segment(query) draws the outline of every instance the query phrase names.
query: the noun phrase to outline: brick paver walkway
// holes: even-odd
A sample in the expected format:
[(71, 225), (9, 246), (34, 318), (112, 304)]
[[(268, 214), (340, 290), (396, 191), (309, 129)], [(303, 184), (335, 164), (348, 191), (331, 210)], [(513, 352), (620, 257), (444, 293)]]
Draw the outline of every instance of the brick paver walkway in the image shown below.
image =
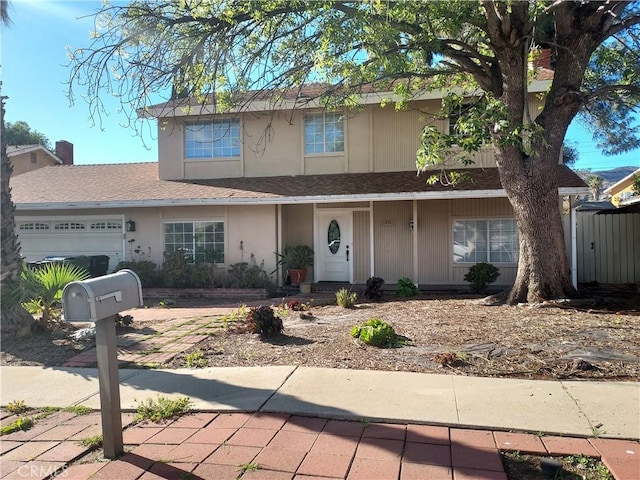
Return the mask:
[[(123, 415), (125, 454), (116, 460), (108, 461), (101, 458), (101, 450), (92, 452), (80, 444), (81, 440), (101, 433), (99, 412), (83, 415), (62, 411), (39, 421), (30, 430), (17, 432), (1, 437), (0, 478), (5, 479), (29, 479), (62, 478), (66, 479), (153, 480), (234, 480), (238, 479), (297, 480), (341, 479), (350, 480), (506, 480), (499, 451), (516, 451), (541, 455), (583, 454), (601, 458), (617, 480), (637, 480), (640, 476), (640, 443), (622, 440), (570, 438), (410, 424), (382, 424), (263, 413), (193, 413), (163, 424), (148, 423), (133, 425), (131, 413)], [(13, 417), (3, 413), (2, 425), (10, 423)]]
[[(155, 324), (151, 324), (139, 330), (117, 334), (118, 360), (119, 368), (146, 367), (156, 367), (171, 361), (180, 353), (190, 349), (205, 339), (215, 329), (223, 328), (223, 323), (220, 319), (220, 314), (214, 316), (210, 315), (204, 316), (195, 316), (189, 319), (181, 318), (168, 320)], [(96, 349), (93, 347), (82, 352), (66, 361), (62, 366), (69, 367), (97, 367)], [(141, 314), (137, 313), (136, 318)]]

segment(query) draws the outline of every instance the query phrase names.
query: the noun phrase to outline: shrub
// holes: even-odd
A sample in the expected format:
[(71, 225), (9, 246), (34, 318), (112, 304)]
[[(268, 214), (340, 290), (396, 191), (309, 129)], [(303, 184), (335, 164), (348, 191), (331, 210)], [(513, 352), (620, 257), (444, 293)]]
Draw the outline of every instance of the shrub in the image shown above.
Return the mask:
[(372, 300), (378, 300), (383, 297), (383, 293), (382, 286), (384, 283), (384, 278), (374, 276), (369, 278), (366, 282), (366, 288), (364, 294), (365, 298)]
[(115, 269), (117, 271), (124, 269), (129, 269), (135, 272), (139, 277), (142, 287), (153, 287), (158, 285), (158, 278), (157, 265), (149, 260), (141, 260), (139, 261), (127, 261), (119, 262)]
[(499, 269), (490, 263), (481, 262), (472, 266), (464, 277), (464, 280), (470, 284), (472, 292), (477, 293), (481, 293), (486, 289), (487, 285), (495, 282), (500, 275)]
[(176, 250), (178, 251), (164, 253), (164, 261), (161, 273), (162, 280), (165, 286), (171, 288), (184, 288), (189, 287), (192, 283), (193, 266), (189, 264), (190, 258), (186, 252), (182, 250)]
[(339, 306), (345, 308), (352, 308), (355, 304), (357, 300), (357, 294), (346, 289), (342, 288), (336, 292), (336, 301)]
[(116, 327), (126, 327), (130, 326), (133, 322), (133, 316), (131, 315), (125, 314), (127, 315), (122, 315), (118, 313), (114, 314)]
[(284, 329), (282, 319), (276, 315), (272, 308), (267, 306), (261, 306), (257, 307), (251, 308), (247, 317), (247, 328), (250, 333), (256, 333), (262, 336), (267, 336), (281, 333)]
[(378, 318), (372, 318), (361, 325), (357, 325), (352, 328), (350, 333), (352, 337), (357, 338), (366, 344), (381, 347), (391, 346), (395, 343), (396, 335), (394, 329), (390, 325)]
[(419, 290), (417, 286), (413, 282), (410, 278), (405, 277), (401, 278), (397, 281), (396, 290), (396, 295), (402, 297), (410, 297), (419, 294)]

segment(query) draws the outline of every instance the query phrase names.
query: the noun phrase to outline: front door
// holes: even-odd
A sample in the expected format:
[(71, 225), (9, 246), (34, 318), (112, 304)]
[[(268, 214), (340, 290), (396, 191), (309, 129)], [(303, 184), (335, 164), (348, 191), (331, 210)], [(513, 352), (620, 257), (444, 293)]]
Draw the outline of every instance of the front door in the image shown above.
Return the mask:
[(318, 224), (315, 250), (318, 254), (317, 281), (351, 282), (353, 258), (352, 245), (352, 212), (347, 210), (329, 210), (319, 209), (318, 214)]

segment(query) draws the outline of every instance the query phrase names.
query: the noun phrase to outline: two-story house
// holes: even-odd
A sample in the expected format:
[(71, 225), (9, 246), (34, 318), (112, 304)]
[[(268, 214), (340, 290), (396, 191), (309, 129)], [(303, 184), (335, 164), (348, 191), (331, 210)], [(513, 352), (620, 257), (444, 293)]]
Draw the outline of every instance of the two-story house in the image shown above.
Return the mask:
[[(381, 98), (389, 93), (363, 93), (356, 111), (325, 111), (307, 102), (302, 107), (298, 96), (284, 101), (275, 111), (269, 102), (258, 99), (241, 111), (217, 113), (212, 105), (176, 102), (156, 106), (144, 113), (158, 119), (159, 163), (73, 166), (44, 168), (16, 178), (12, 188), (17, 209), (17, 226), (23, 252), (30, 261), (54, 254), (110, 255), (112, 269), (118, 261), (142, 255), (160, 265), (165, 251), (185, 249), (197, 260), (208, 248), (222, 251), (225, 266), (248, 259), (252, 253), (268, 272), (275, 270), (276, 254), (286, 245), (308, 244), (315, 250), (315, 263), (309, 278), (315, 282), (328, 281), (363, 283), (372, 275), (383, 277), (388, 285), (405, 276), (424, 286), (464, 284), (463, 277), (471, 265), (485, 260), (501, 268), (500, 284), (511, 284), (515, 276), (518, 254), (518, 234), (511, 206), (499, 181), (492, 148), (488, 144), (476, 156), (476, 163), (470, 167), (473, 180), (455, 188), (426, 184), (427, 175), (417, 175), (415, 163), (420, 134), (427, 122), (446, 132), (450, 128), (448, 120), (436, 118), (441, 106), (441, 94), (429, 93), (412, 101), (405, 111), (379, 105)], [(584, 183), (570, 169), (558, 164), (559, 196), (586, 193)], [(547, 80), (535, 80), (530, 87), (530, 112), (538, 111)]]

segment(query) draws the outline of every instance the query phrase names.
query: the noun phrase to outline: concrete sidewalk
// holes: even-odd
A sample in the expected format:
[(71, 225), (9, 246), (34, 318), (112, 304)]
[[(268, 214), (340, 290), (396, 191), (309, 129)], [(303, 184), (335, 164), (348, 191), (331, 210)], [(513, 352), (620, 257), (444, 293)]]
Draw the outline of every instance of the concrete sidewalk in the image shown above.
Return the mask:
[[(508, 431), (513, 430), (585, 437), (620, 438), (636, 440), (640, 438), (640, 390), (638, 382), (541, 381), (424, 374), (403, 372), (365, 371), (274, 366), (269, 367), (154, 370), (120, 369), (121, 406), (125, 410), (135, 410), (139, 401), (159, 395), (171, 397), (188, 396), (198, 411), (249, 412), (264, 412), (382, 422), (406, 422)], [(0, 368), (1, 378), (0, 403), (22, 400), (31, 407), (83, 405), (96, 409), (100, 408), (97, 369), (81, 368), (4, 367)]]

